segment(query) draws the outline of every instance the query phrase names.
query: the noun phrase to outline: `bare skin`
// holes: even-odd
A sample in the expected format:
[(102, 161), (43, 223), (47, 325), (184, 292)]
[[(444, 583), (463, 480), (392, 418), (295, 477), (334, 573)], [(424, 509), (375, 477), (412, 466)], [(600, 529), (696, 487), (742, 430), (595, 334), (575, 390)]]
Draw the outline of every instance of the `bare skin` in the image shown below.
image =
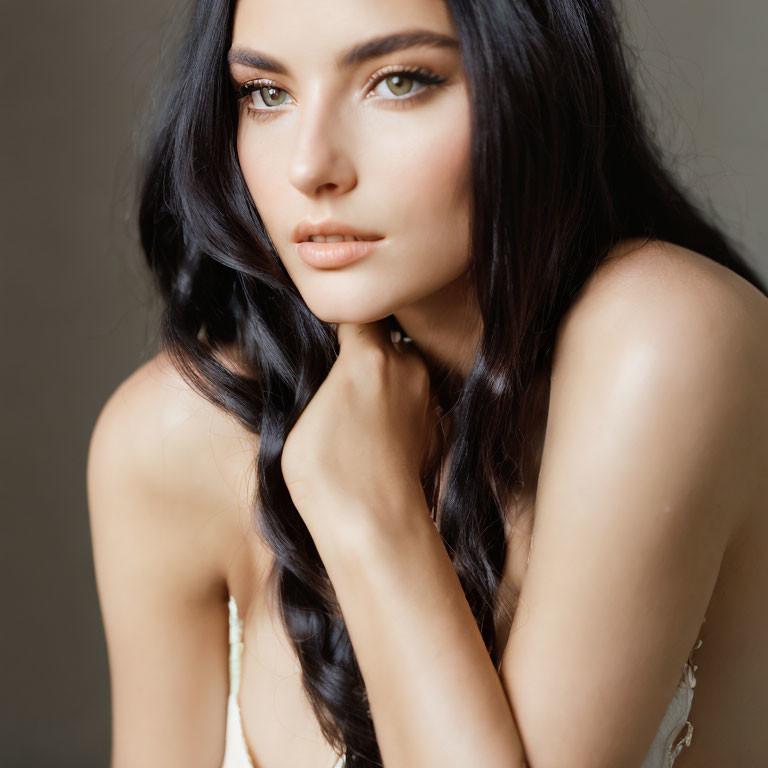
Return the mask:
[[(296, 764), (326, 768), (335, 761), (302, 694), (298, 664), (282, 631), (266, 587), (271, 555), (250, 525), (248, 508), (253, 488), (252, 463), (258, 440), (189, 390), (161, 355), (127, 379), (106, 407), (94, 435), (89, 463), (89, 491), (98, 582), (109, 646), (114, 698), (114, 768), (142, 765), (217, 766), (223, 754), (227, 685), (226, 596), (233, 593), (245, 618), (245, 651), (240, 697), (246, 736), (256, 765), (270, 768)], [(683, 248), (622, 250), (598, 271), (563, 324), (554, 369), (570, 370), (563, 361), (577, 349), (575, 328), (589, 320), (590, 309), (605, 290), (631, 298), (633, 290), (642, 290), (647, 313), (656, 312), (646, 275), (663, 275), (658, 297), (669, 298), (669, 285), (676, 286), (681, 321), (685, 318), (684, 296), (706, 294), (712, 308), (734, 318), (734, 346), (744, 337), (750, 367), (742, 372), (748, 411), (735, 410), (729, 432), (723, 433), (723, 484), (711, 486), (719, 498), (733, 500), (719, 508), (730, 535), (710, 598), (705, 603), (702, 647), (696, 651), (697, 683), (690, 718), (696, 728), (692, 745), (680, 754), (675, 766), (762, 765), (768, 760), (768, 741), (759, 724), (768, 685), (768, 616), (762, 607), (768, 579), (768, 527), (766, 479), (760, 469), (768, 464), (768, 406), (763, 395), (768, 381), (768, 301), (731, 272)], [(530, 538), (536, 519), (535, 468), (511, 530), (504, 588), (518, 593), (526, 583)], [(537, 696), (536, 686), (512, 697), (523, 736), (531, 740), (538, 726), (526, 713), (524, 695)], [(707, 532), (691, 528), (690, 546), (707, 549)], [(568, 428), (569, 420), (557, 418), (547, 424), (548, 435)], [(557, 573), (558, 563), (541, 560), (536, 568)], [(701, 338), (688, 340), (707, 345), (707, 328), (701, 327)], [(633, 557), (633, 541), (626, 541), (626, 558)], [(625, 741), (631, 733), (604, 735)], [(686, 471), (681, 457), (676, 471)]]
[[(760, 607), (768, 578), (765, 570), (768, 407), (767, 301), (756, 290), (727, 270), (684, 248), (624, 242), (594, 275), (558, 329), (541, 455), (527, 470), (525, 495), (510, 512), (510, 544), (503, 593), (521, 595), (513, 624), (500, 620), (496, 633), (506, 642), (500, 675), (493, 670), (448, 559), (410, 479), (395, 471), (399, 445), (412, 460), (419, 442), (411, 420), (379, 418), (412, 383), (410, 375), (385, 381), (380, 400), (356, 389), (356, 418), (338, 419), (342, 378), (334, 374), (309, 405), (288, 454), (328, 438), (328, 426), (341, 422), (345, 463), (315, 466), (298, 483), (293, 460), (289, 487), (333, 580), (367, 687), (382, 755), (388, 767), (529, 766), (536, 768), (636, 768), (659, 722), (700, 628), (693, 745), (675, 765), (763, 765), (768, 759), (767, 733), (758, 727), (768, 681), (768, 626)], [(283, 264), (312, 313), (330, 323), (365, 325), (393, 313), (428, 364), (467, 374), (479, 331), (477, 308), (467, 288), (470, 122), (472, 99), (451, 19), (440, 0), (341, 0), (327, 5), (308, 0), (238, 0), (233, 25), (229, 75), (237, 90), (254, 87), (240, 102), (237, 150), (243, 176)], [(245, 655), (240, 699), (247, 742), (259, 768), (330, 765), (335, 761), (304, 698), (297, 663), (279, 625), (266, 580), (272, 560), (249, 521), (257, 440), (187, 389), (161, 355), (127, 380), (106, 406), (95, 430), (89, 463), (89, 492), (98, 582), (110, 654), (114, 707), (114, 766), (218, 766), (223, 755), (227, 684), (227, 593), (232, 593), (245, 616)], [(384, 238), (372, 256), (338, 270), (315, 269), (300, 258), (295, 225), (333, 217)], [(417, 29), (442, 41), (360, 58), (360, 52), (381, 51), (381, 38)], [(393, 75), (396, 68), (416, 66), (440, 77), (436, 86)], [(361, 458), (380, 447), (385, 458), (386, 476)], [(372, 483), (384, 498), (399, 500), (376, 508), (365, 495)], [(327, 501), (339, 487), (355, 508)], [(349, 526), (350, 511), (369, 525)]]

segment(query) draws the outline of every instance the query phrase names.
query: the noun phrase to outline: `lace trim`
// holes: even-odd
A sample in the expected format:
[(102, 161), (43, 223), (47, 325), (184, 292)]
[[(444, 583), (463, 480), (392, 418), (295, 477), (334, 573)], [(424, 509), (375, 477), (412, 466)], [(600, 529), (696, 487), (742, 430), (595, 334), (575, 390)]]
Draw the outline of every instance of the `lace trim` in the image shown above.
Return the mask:
[[(692, 741), (694, 729), (693, 724), (687, 719), (680, 727), (674, 735), (668, 748), (665, 764), (665, 768), (671, 768), (675, 760), (684, 747), (690, 747)], [(691, 689), (695, 688), (696, 684), (695, 672), (699, 666), (693, 663), (693, 654), (704, 642), (699, 638), (689, 654), (687, 662), (683, 666), (683, 675), (679, 686), (683, 686)], [(683, 728), (685, 728), (685, 732), (681, 739), (680, 735)]]

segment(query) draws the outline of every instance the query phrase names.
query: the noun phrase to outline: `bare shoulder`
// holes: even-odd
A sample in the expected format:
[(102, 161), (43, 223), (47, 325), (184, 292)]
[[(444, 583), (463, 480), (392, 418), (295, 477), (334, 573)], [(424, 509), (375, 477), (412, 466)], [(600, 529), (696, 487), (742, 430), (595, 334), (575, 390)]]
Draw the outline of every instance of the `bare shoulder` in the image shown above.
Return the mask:
[[(617, 381), (623, 374), (627, 388), (637, 387), (636, 397), (655, 391), (659, 401), (653, 412), (661, 419), (687, 420), (691, 430), (698, 424), (721, 422), (730, 426), (718, 434), (731, 438), (724, 455), (733, 463), (733, 482), (738, 485), (751, 478), (755, 483), (747, 493), (760, 494), (766, 491), (760, 467), (768, 463), (768, 399), (768, 300), (759, 289), (729, 269), (696, 252), (668, 242), (647, 242), (626, 240), (596, 269), (567, 313), (558, 332), (552, 369), (553, 397), (569, 398), (568, 390), (575, 377), (591, 382), (601, 369)], [(678, 409), (676, 414), (667, 413), (667, 407)]]
[[(138, 368), (119, 385), (102, 408), (92, 433), (88, 462), (89, 485), (96, 494), (104, 484), (104, 493), (111, 493), (126, 484), (145, 499), (152, 499), (156, 510), (148, 519), (132, 522), (153, 526), (154, 533), (188, 537), (194, 547), (190, 549), (190, 557), (201, 579), (219, 582), (225, 579), (227, 566), (237, 539), (247, 528), (250, 502), (253, 496), (258, 438), (249, 432), (233, 417), (211, 403), (191, 387), (176, 369), (166, 353), (161, 352)], [(140, 516), (147, 505), (132, 506), (132, 514)]]
[(256, 440), (230, 417), (195, 392), (177, 372), (166, 355), (160, 354), (137, 369), (116, 388), (101, 410), (91, 435), (87, 468), (87, 488), (96, 581), (108, 650), (112, 697), (113, 765), (220, 765), (224, 753), (227, 687), (227, 591), (234, 562), (253, 563), (253, 558), (236, 557), (244, 548)]
[(684, 371), (686, 366), (712, 364), (712, 383), (730, 383), (734, 376), (741, 376), (745, 382), (764, 386), (768, 372), (768, 298), (750, 283), (729, 269), (698, 253), (671, 243), (659, 242), (626, 241), (598, 267), (566, 314), (559, 330), (557, 342), (561, 352), (568, 350), (582, 352), (585, 343), (598, 352), (606, 344), (617, 343), (622, 347), (634, 344), (679, 371)]
[(710, 332), (715, 331), (717, 340), (723, 334), (739, 333), (747, 341), (758, 344), (750, 352), (766, 355), (765, 332), (768, 322), (768, 299), (753, 285), (729, 269), (699, 253), (669, 242), (635, 240), (621, 242), (589, 279), (566, 317), (567, 324), (578, 325), (583, 321), (595, 320), (597, 315), (609, 312), (639, 321), (642, 327), (649, 325), (666, 326), (671, 332), (670, 341), (681, 339), (686, 343), (713, 340)]
[[(553, 352), (549, 406), (536, 498), (529, 562), (501, 667), (501, 677), (533, 765), (641, 765), (680, 679), (680, 671), (707, 619), (704, 670), (714, 670), (695, 699), (697, 730), (724, 754), (738, 754), (744, 711), (762, 712), (765, 686), (755, 669), (765, 669), (766, 625), (759, 601), (765, 588), (764, 552), (766, 529), (744, 524), (765, 515), (768, 414), (765, 393), (768, 382), (766, 298), (741, 278), (702, 256), (666, 243), (641, 245), (615, 255), (592, 274), (559, 326)], [(750, 528), (764, 551), (745, 559), (733, 557)], [(715, 705), (710, 723), (701, 721), (708, 699)], [(741, 568), (724, 568), (726, 560)]]

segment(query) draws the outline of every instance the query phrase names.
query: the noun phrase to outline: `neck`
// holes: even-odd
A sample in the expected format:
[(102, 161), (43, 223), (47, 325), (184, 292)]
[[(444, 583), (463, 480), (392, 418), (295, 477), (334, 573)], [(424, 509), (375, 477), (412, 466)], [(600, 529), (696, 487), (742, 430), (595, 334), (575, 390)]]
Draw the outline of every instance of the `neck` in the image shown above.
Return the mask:
[(472, 368), (482, 331), (482, 319), (474, 290), (467, 272), (439, 291), (413, 304), (402, 308), (395, 313), (395, 318), (403, 332), (409, 336), (424, 359), (434, 383), (440, 389), (446, 385), (451, 392), (462, 385)]

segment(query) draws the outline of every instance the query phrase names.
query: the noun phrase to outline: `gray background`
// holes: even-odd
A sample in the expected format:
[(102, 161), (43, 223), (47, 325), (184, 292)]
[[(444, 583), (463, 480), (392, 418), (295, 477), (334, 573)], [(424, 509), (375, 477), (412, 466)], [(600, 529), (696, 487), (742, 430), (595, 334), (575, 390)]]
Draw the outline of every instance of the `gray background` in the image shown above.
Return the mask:
[[(0, 45), (3, 99), (0, 145), (2, 153), (0, 299), (2, 415), (0, 549), (3, 624), (0, 636), (0, 765), (22, 767), (107, 766), (109, 748), (109, 687), (106, 653), (94, 582), (85, 491), (85, 461), (89, 437), (99, 410), (115, 386), (155, 351), (157, 306), (140, 257), (134, 215), (136, 147), (141, 135), (139, 119), (163, 50), (173, 49), (173, 20), (185, 2), (162, 0), (90, 0), (39, 3), (3, 1)], [(744, 244), (747, 257), (768, 278), (768, 229), (764, 220), (768, 195), (768, 110), (764, 82), (768, 61), (764, 41), (768, 25), (768, 5), (762, 0), (647, 0), (643, 3), (624, 1), (630, 44), (639, 50), (644, 67), (639, 77), (677, 171), (704, 204), (710, 201), (722, 224)]]

